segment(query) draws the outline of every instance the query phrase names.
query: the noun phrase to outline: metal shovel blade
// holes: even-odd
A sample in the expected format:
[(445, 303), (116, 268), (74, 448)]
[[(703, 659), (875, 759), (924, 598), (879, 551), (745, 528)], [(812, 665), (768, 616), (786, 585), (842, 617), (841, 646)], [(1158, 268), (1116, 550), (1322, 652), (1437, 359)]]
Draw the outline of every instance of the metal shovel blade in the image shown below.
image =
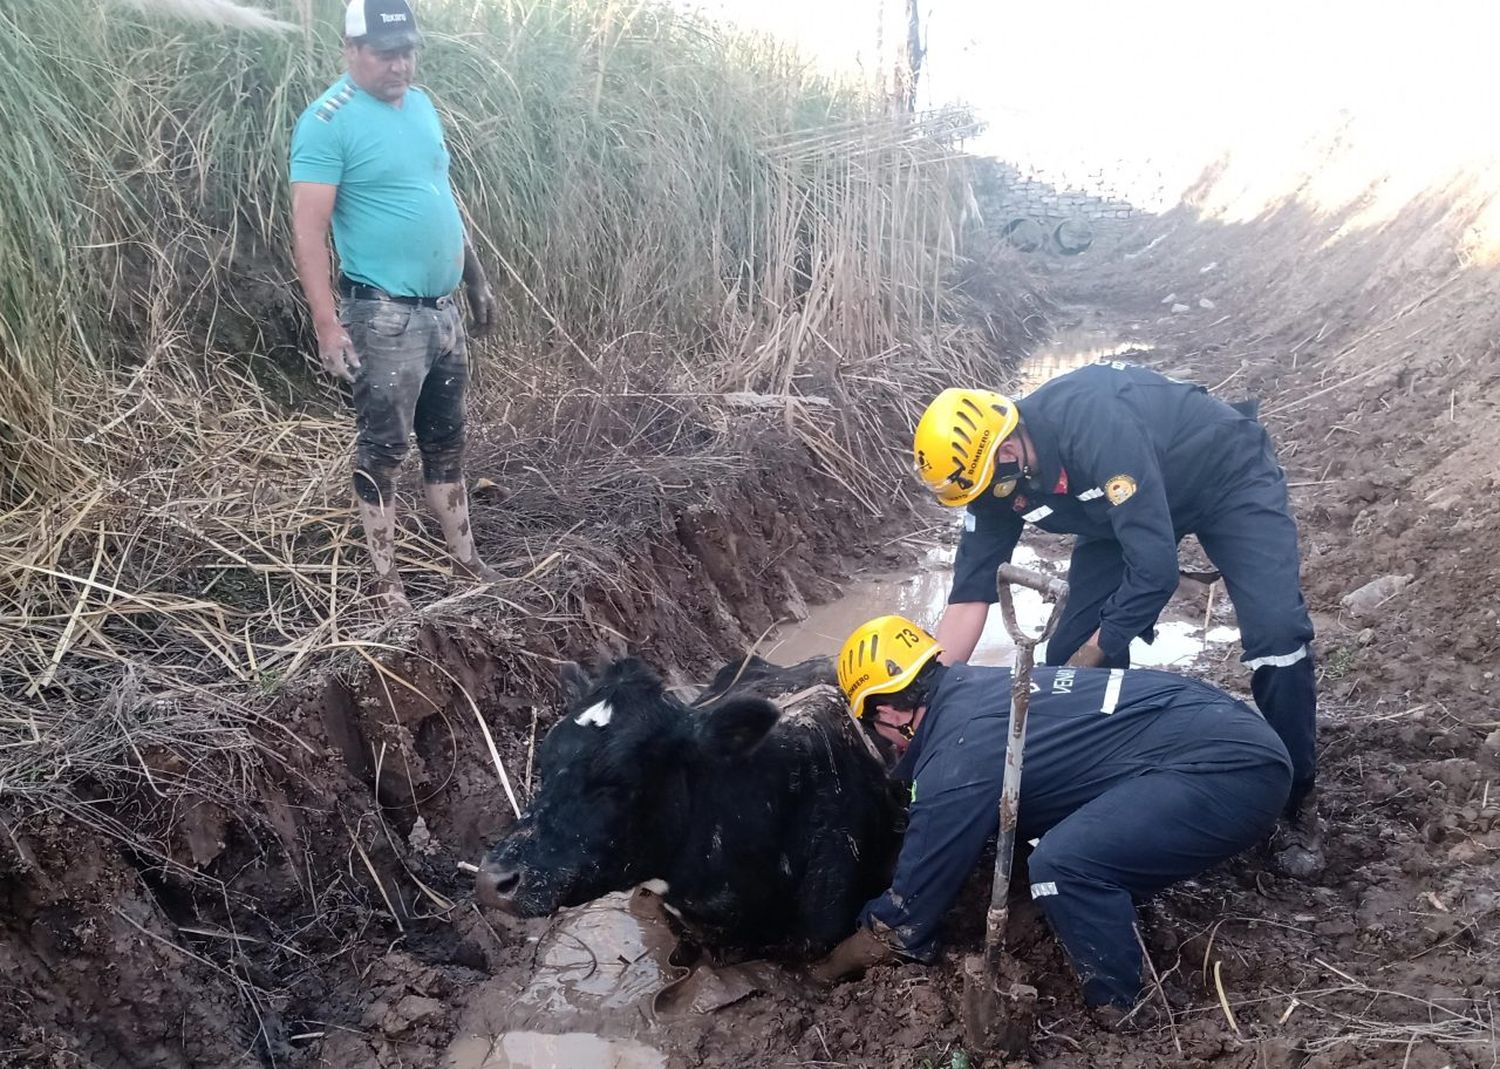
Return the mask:
[(1010, 1059), (1026, 1055), (1035, 1022), (1038, 992), (1034, 987), (1011, 979), (1004, 975), (1005, 970), (995, 971), (987, 968), (983, 954), (965, 956), (963, 967), (962, 1023), (968, 1049), (977, 1052), (998, 1053)]

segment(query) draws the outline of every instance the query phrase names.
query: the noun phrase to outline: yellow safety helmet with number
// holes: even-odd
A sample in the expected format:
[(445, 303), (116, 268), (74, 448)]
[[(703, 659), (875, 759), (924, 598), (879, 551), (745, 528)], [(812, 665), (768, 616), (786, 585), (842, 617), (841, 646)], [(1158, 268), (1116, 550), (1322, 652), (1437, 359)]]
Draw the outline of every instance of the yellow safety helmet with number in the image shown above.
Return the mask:
[(913, 448), (918, 474), (942, 504), (954, 507), (966, 505), (985, 492), (995, 472), (995, 459), (999, 446), (1019, 426), (1020, 416), (1013, 399), (987, 390), (948, 388), (941, 393), (927, 407), (916, 428)]
[(903, 690), (940, 651), (935, 639), (919, 626), (899, 615), (886, 615), (871, 620), (856, 629), (845, 642), (838, 657), (837, 670), (838, 683), (856, 717), (863, 717), (865, 700), (872, 695), (893, 694)]

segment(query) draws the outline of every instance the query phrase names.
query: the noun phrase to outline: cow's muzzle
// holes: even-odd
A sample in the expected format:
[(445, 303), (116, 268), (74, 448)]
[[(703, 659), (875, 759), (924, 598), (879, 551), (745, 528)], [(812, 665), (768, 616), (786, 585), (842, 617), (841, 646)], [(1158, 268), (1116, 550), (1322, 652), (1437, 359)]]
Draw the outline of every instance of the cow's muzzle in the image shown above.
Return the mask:
[(519, 867), (499, 862), (487, 858), (481, 865), (476, 876), (475, 893), (481, 905), (519, 916), (521, 911), (515, 897), (521, 883), (521, 871)]

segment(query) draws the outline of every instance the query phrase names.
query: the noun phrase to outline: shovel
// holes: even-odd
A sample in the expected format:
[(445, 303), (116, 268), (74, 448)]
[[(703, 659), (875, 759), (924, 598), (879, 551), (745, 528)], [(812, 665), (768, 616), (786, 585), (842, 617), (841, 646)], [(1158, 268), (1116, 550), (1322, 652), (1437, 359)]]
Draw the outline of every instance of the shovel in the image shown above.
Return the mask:
[[(1007, 1057), (1020, 1057), (1026, 1052), (1035, 1017), (1037, 990), (1021, 981), (1013, 961), (1003, 951), (1004, 932), (1008, 916), (1008, 897), (1012, 874), (1031, 679), (1035, 647), (1050, 636), (1069, 592), (1066, 581), (1010, 564), (1000, 566), (998, 594), (1005, 626), (1017, 648), (1012, 676), (1011, 701), (992, 892), (986, 918), (986, 930), (983, 953), (965, 957), (962, 1017), (967, 1044), (974, 1051), (997, 1052)], [(1034, 637), (1022, 631), (1016, 619), (1011, 585), (1029, 587), (1054, 601), (1042, 632)]]

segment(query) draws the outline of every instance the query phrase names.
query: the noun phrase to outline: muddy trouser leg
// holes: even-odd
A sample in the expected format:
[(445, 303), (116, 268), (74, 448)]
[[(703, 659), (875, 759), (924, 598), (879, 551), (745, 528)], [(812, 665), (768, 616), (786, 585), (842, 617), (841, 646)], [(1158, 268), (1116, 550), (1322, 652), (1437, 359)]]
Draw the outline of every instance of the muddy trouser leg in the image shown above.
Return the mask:
[[(1074, 547), (1068, 573), (1069, 597), (1055, 633), (1046, 645), (1045, 664), (1062, 666), (1099, 627), (1101, 607), (1118, 588), (1125, 572), (1120, 544), (1110, 539), (1080, 539)], [(1106, 660), (1104, 667), (1129, 668), (1129, 648), (1120, 654)]]
[(1032, 893), (1078, 974), (1086, 1004), (1133, 1007), (1141, 993), (1143, 959), (1134, 933), (1136, 901), (1175, 882), (1195, 875), (1255, 844), (1269, 833), (1286, 797), (1288, 777), (1286, 765), (1267, 763), (1236, 770), (1152, 772), (1121, 782), (1078, 809), (1043, 835), (1028, 861)]
[(365, 504), (388, 507), (393, 500), (394, 478), (407, 449), (428, 368), (430, 342), (429, 311), (398, 303), (367, 300), (347, 300), (342, 307), (342, 319), (361, 362), (352, 390), (356, 419), (355, 459), (353, 481), (356, 493)]
[(431, 313), (436, 323), (432, 362), (415, 407), (414, 428), (422, 457), (424, 482), (430, 484), (456, 484), (462, 482), (462, 466), (465, 441), (465, 398), (469, 375), (466, 336), (457, 303), (451, 302)]
[(1286, 746), (1295, 771), (1286, 815), (1293, 816), (1316, 779), (1316, 684), (1311, 642), (1315, 634), (1301, 590), (1297, 530), (1289, 511), (1285, 481), (1267, 448), (1267, 463), (1247, 476), (1211, 522), (1196, 532), (1207, 555), (1222, 574), (1238, 620), (1246, 665), (1252, 670), (1251, 689), (1257, 706)]

